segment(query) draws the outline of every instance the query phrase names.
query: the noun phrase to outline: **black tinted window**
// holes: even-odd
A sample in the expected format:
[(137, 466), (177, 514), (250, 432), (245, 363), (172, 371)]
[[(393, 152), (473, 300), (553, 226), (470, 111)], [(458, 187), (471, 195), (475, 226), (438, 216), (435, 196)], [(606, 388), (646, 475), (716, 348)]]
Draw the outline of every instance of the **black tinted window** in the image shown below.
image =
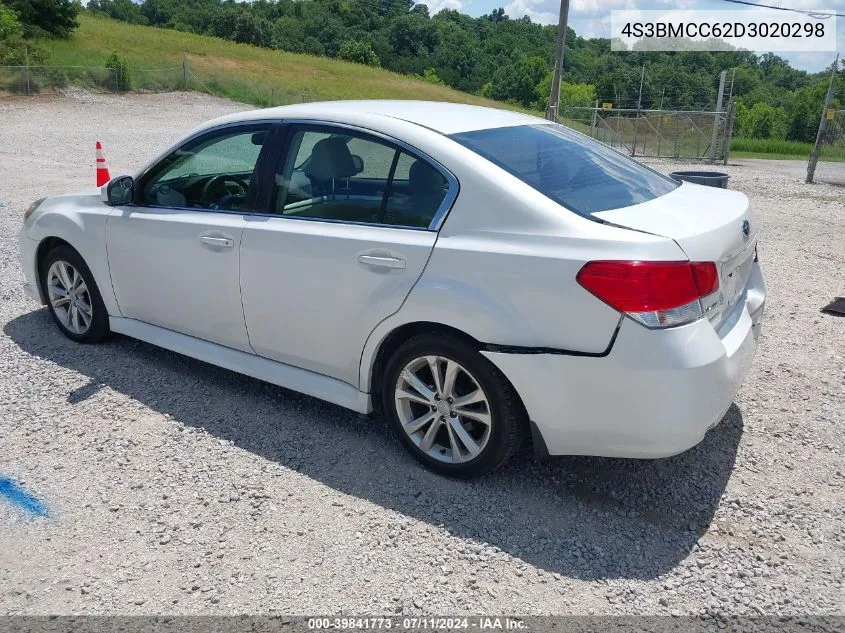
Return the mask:
[(563, 206), (584, 215), (596, 212), (639, 204), (666, 194), (678, 186), (674, 181), (581, 134), (554, 123), (483, 130), (452, 135), (451, 138), (484, 157)]

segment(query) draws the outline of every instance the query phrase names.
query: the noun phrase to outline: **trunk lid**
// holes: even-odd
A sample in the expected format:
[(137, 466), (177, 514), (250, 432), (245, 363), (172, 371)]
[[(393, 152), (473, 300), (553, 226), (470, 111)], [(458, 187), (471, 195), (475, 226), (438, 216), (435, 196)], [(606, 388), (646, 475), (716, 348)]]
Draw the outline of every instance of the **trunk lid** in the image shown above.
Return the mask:
[(592, 213), (593, 217), (619, 226), (674, 239), (691, 261), (715, 262), (719, 271), (719, 290), (701, 301), (709, 321), (718, 327), (742, 295), (749, 279), (755, 255), (758, 226), (747, 197), (739, 192), (708, 187), (685, 182), (672, 192), (644, 203), (624, 208)]

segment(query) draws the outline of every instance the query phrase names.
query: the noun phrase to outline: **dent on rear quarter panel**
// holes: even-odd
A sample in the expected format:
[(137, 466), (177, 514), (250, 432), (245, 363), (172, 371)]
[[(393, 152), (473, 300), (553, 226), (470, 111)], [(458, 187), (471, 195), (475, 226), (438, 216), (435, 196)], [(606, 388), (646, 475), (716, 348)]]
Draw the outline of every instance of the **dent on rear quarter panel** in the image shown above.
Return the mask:
[(448, 314), (452, 325), (484, 343), (530, 347), (547, 347), (595, 353), (605, 350), (616, 328), (618, 313), (596, 299), (575, 283), (575, 277), (583, 262), (561, 256), (557, 248), (543, 248), (540, 243), (548, 240), (513, 235), (481, 238), (440, 237), (426, 269), (403, 308), (423, 320), (436, 320), (437, 315)]
[(91, 271), (109, 315), (120, 315), (110, 279), (106, 243), (106, 232), (107, 218), (113, 209), (100, 201), (98, 193), (62, 196), (47, 199), (44, 204), (49, 204), (38, 216), (29, 231), (29, 238), (40, 242), (49, 237), (58, 237), (70, 244), (83, 258)]

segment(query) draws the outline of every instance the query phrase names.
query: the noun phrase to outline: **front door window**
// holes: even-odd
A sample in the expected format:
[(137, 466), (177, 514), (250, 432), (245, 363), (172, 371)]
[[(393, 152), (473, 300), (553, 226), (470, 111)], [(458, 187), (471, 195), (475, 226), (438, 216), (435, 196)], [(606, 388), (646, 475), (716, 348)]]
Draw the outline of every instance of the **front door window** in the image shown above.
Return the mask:
[(163, 159), (153, 170), (152, 175), (144, 182), (139, 203), (144, 206), (235, 211), (245, 210), (256, 165), (263, 146), (268, 136), (269, 125), (261, 124), (214, 131), (192, 140)]

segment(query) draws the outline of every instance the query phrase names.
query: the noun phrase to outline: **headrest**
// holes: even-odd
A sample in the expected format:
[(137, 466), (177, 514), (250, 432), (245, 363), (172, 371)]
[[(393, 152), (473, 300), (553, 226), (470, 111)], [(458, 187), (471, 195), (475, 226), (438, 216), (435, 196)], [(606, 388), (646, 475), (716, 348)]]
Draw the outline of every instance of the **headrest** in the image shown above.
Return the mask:
[(315, 179), (325, 181), (333, 179), (341, 179), (350, 177), (356, 174), (357, 172), (352, 156), (343, 138), (339, 137), (330, 137), (321, 140), (314, 145), (308, 165), (305, 171), (306, 175)]
[(420, 160), (416, 160), (411, 166), (409, 170), (409, 188), (412, 193), (424, 194), (442, 192), (444, 185), (444, 179), (441, 173), (424, 161)]

